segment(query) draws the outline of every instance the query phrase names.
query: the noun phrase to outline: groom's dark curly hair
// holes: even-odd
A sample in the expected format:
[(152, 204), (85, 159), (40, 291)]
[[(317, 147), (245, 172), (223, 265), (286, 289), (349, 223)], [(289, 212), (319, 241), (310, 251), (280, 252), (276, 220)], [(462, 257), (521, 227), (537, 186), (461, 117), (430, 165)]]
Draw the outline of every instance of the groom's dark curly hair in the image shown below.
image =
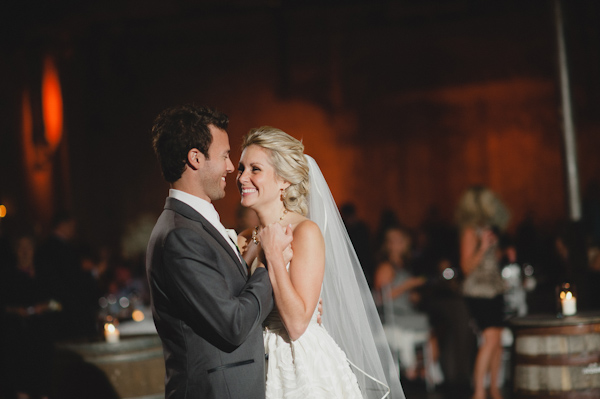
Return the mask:
[(209, 124), (226, 131), (228, 127), (228, 116), (216, 110), (206, 107), (199, 107), (192, 105), (181, 105), (169, 108), (163, 111), (156, 117), (152, 130), (152, 144), (161, 167), (164, 178), (170, 183), (179, 180), (186, 166), (188, 153), (191, 149), (196, 148), (208, 159), (209, 155), (209, 148), (212, 142), (212, 135), (209, 129)]

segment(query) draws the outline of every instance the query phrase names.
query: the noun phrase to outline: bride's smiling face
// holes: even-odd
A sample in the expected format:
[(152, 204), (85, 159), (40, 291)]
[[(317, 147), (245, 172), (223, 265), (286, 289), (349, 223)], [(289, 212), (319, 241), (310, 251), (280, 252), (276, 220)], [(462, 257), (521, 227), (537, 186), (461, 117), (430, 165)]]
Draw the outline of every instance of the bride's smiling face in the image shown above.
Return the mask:
[(241, 205), (255, 209), (265, 204), (281, 202), (281, 190), (287, 186), (283, 179), (276, 174), (275, 170), (270, 161), (269, 151), (257, 145), (249, 145), (243, 152), (240, 159), (236, 181), (241, 195)]

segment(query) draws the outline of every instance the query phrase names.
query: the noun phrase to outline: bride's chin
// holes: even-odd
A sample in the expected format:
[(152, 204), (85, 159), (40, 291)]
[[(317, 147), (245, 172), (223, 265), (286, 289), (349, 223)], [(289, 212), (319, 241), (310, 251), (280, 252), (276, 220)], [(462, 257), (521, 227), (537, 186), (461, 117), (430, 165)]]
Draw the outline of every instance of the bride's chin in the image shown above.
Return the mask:
[(240, 204), (244, 207), (248, 208), (253, 209), (254, 205), (254, 204), (249, 201), (246, 200), (245, 201), (243, 197), (240, 202)]

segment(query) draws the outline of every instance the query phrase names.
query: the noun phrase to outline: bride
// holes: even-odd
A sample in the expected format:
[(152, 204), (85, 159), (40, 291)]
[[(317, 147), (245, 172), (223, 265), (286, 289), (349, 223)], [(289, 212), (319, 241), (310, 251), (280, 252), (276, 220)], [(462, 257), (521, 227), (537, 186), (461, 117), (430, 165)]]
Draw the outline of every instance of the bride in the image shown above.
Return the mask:
[[(273, 288), (276, 306), (264, 323), (264, 342), (267, 359), (266, 374), (266, 398), (404, 398), (399, 379), (369, 290), (361, 268), (329, 189), (315, 161), (310, 157), (303, 154), (304, 147), (302, 143), (280, 130), (270, 127), (262, 127), (251, 131), (244, 137), (236, 182), (241, 194), (241, 204), (256, 211), (260, 224), (241, 233), (237, 241), (251, 270), (265, 262), (260, 240), (273, 240), (285, 226), (286, 235), (293, 234), (292, 244), (284, 253), (269, 257), (272, 261), (266, 265)], [(323, 298), (323, 320), (321, 326), (317, 321), (317, 308), (319, 297)]]

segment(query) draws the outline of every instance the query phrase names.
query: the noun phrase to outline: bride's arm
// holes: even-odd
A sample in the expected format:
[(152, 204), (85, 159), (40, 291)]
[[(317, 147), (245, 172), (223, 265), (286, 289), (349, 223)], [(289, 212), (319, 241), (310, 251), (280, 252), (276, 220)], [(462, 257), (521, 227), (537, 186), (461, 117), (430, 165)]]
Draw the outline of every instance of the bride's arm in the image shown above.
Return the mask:
[(293, 254), (288, 273), (282, 260), (273, 262), (269, 258), (268, 269), (278, 310), (282, 320), (291, 339), (296, 340), (304, 333), (311, 319), (319, 300), (325, 265), (325, 244), (319, 228), (314, 222), (307, 220), (300, 223), (293, 232), (293, 240), (292, 244)]

